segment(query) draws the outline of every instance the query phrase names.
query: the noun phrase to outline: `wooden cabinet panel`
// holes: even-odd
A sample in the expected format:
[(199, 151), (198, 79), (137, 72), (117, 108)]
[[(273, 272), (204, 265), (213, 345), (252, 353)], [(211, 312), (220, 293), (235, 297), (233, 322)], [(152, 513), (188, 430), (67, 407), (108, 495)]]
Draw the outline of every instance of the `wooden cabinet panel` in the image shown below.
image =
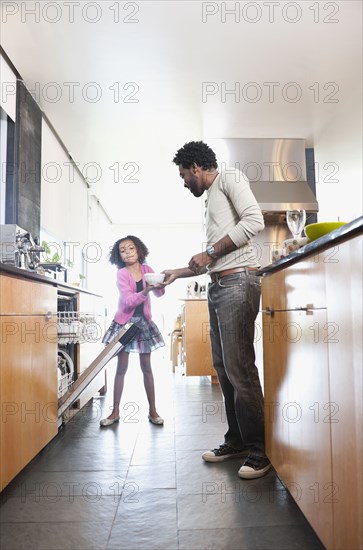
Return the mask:
[(182, 322), (183, 348), (183, 359), (185, 366), (185, 374), (189, 376), (211, 376), (216, 377), (216, 372), (212, 365), (212, 359), (210, 343), (208, 306), (206, 300), (186, 300), (183, 307)]
[[(289, 441), (288, 424), (284, 419), (283, 412), (284, 408), (288, 403), (288, 383), (286, 375), (286, 368), (288, 348), (286, 340), (282, 336), (282, 328), (286, 323), (287, 314), (281, 311), (278, 322), (271, 316), (263, 315), (263, 347), (264, 369), (264, 387), (266, 452), (272, 463), (279, 474), (285, 470), (286, 450)], [(267, 285), (266, 294), (274, 284)]]
[(329, 405), (329, 382), (327, 345), (322, 341), (316, 341), (311, 326), (316, 323), (323, 327), (326, 323), (326, 310), (314, 310), (312, 314), (299, 311), (278, 312), (272, 316), (266, 316), (264, 328), (265, 382), (266, 451), (278, 474), (290, 490), (304, 514), (327, 546), (331, 545), (332, 534), (331, 527), (333, 519), (332, 504), (330, 497), (332, 491), (332, 469), (330, 444)]
[[(262, 304), (264, 309), (268, 306), (274, 309), (294, 309), (304, 307), (308, 304), (312, 304), (315, 309), (326, 307), (326, 296), (324, 276), (324, 263), (317, 261), (315, 257), (311, 257), (282, 270), (262, 279)], [(268, 280), (268, 285), (263, 283)]]
[(5, 487), (19, 472), (57, 433), (57, 325), (53, 317), (49, 318), (44, 315), (47, 311), (56, 312), (57, 303), (55, 287), (0, 275), (1, 292), (5, 299), (1, 301), (0, 322), (2, 339), (0, 357), (0, 366), (1, 430), (1, 490)]
[[(57, 310), (56, 291), (55, 287), (45, 283), (40, 283), (0, 274), (0, 283), (1, 295), (0, 310), (1, 314), (26, 315), (32, 315), (37, 314), (42, 315), (48, 312), (55, 314)], [(53, 320), (56, 322), (56, 315)]]
[(329, 250), (321, 256), (324, 262), (328, 301), (328, 331), (330, 390), (330, 400), (334, 403), (338, 410), (335, 420), (331, 425), (333, 476), (336, 490), (336, 496), (333, 509), (334, 517), (334, 538), (335, 548), (361, 548), (363, 543), (363, 503), (362, 498), (363, 476), (362, 447), (363, 432), (362, 427), (363, 396), (362, 371), (363, 358), (362, 349), (362, 263), (363, 237), (359, 236), (334, 248), (334, 255)]

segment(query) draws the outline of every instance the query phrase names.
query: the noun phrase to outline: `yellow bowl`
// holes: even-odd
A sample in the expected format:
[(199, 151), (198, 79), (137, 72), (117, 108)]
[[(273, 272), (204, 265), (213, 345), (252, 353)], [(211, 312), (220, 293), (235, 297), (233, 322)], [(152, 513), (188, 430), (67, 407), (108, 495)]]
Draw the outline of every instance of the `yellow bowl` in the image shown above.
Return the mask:
[(306, 235), (310, 241), (315, 240), (331, 232), (336, 229), (341, 227), (347, 223), (345, 222), (322, 222), (318, 223), (314, 223), (306, 226), (304, 230)]

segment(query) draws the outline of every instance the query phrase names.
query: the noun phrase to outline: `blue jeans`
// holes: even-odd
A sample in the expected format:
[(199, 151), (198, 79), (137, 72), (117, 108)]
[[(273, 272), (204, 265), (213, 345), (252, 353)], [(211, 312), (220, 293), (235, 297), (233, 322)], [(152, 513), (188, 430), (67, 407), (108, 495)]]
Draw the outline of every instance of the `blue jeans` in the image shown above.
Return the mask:
[(212, 355), (214, 367), (217, 373), (224, 399), (228, 429), (225, 435), (225, 443), (239, 449), (246, 449), (259, 456), (264, 456), (264, 407), (262, 390), (257, 368), (255, 364), (254, 335), (254, 324), (259, 308), (261, 291), (260, 278), (256, 276), (255, 271), (246, 271), (226, 276), (215, 282), (209, 284), (208, 291), (208, 301)]

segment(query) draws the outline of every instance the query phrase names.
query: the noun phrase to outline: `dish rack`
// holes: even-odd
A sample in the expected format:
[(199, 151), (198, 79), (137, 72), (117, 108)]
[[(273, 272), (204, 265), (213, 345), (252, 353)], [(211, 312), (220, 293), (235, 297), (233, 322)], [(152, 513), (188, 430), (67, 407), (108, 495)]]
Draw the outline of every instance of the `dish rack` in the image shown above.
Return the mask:
[(73, 383), (74, 381), (74, 364), (71, 358), (64, 350), (58, 349), (58, 398), (64, 395)]
[(75, 344), (80, 344), (88, 342), (94, 343), (100, 340), (102, 336), (102, 327), (97, 322), (98, 314), (73, 311), (57, 312), (57, 321), (58, 343), (60, 345)]

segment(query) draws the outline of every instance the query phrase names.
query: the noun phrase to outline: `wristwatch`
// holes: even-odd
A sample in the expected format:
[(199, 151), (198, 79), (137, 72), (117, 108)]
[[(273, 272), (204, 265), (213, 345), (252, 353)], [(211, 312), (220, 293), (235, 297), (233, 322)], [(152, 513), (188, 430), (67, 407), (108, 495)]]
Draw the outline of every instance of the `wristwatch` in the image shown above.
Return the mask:
[(213, 245), (210, 245), (206, 247), (206, 251), (209, 256), (211, 256), (215, 261), (218, 257), (216, 253)]

